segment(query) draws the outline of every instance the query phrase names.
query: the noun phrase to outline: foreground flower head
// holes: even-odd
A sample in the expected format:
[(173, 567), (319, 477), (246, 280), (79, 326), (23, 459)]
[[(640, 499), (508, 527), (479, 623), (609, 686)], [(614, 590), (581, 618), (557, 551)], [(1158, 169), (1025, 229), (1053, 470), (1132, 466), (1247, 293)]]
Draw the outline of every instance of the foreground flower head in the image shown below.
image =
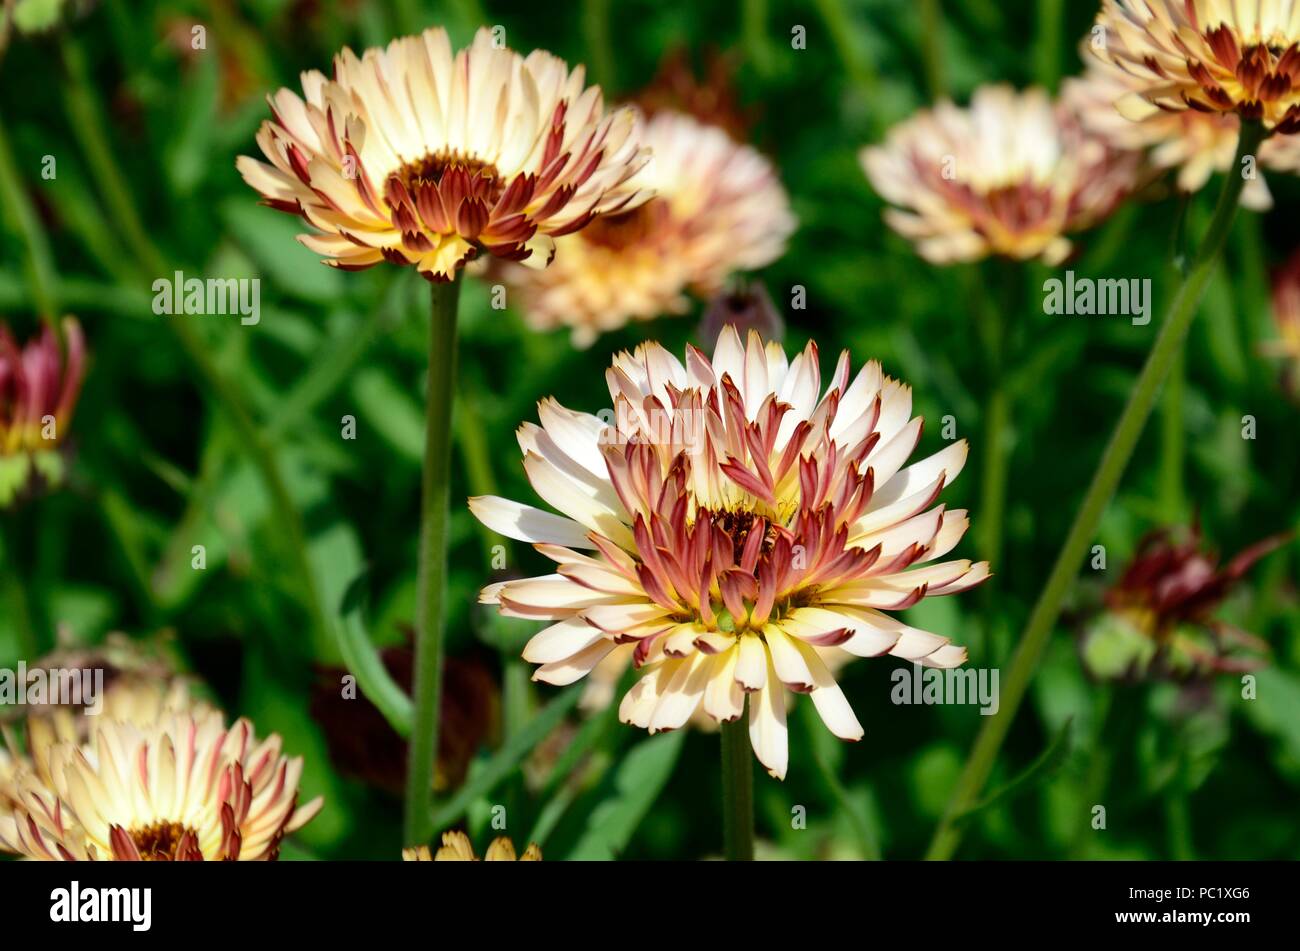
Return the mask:
[[(1092, 59), (1083, 77), (1065, 80), (1062, 97), (1089, 130), (1118, 149), (1146, 153), (1149, 163), (1158, 171), (1177, 170), (1177, 188), (1188, 194), (1198, 192), (1213, 174), (1233, 170), (1242, 120), (1235, 114), (1214, 112), (1155, 110), (1134, 122), (1117, 109), (1117, 103), (1143, 87), (1142, 80), (1107, 62)], [(1285, 172), (1300, 171), (1300, 137), (1276, 136), (1263, 142), (1255, 157), (1260, 168)], [(1269, 210), (1273, 199), (1262, 174), (1247, 178), (1241, 201), (1244, 206), (1253, 210)]]
[(1300, 131), (1300, 6), (1292, 0), (1103, 0), (1092, 48), (1096, 55), (1136, 78), (1135, 89), (1117, 103), (1127, 118), (1142, 119), (1159, 109), (1235, 114), (1245, 119), (1261, 120), (1266, 128), (1286, 134)]
[(63, 462), (56, 450), (65, 438), (80, 392), (84, 371), (84, 342), (79, 323), (69, 316), (62, 325), (67, 351), (61, 346), (54, 332), (48, 326), (21, 348), (6, 325), (0, 321), (0, 507), (7, 505), (39, 475), (47, 484), (56, 484), (62, 479)]
[(322, 233), (300, 236), (302, 243), (337, 267), (359, 270), (382, 261), (414, 266), (429, 280), (446, 281), (481, 251), (541, 268), (551, 260), (554, 238), (577, 231), (598, 215), (631, 207), (644, 198), (629, 181), (648, 157), (634, 136), (635, 115), (627, 109), (606, 115), (599, 87), (586, 87), (582, 66), (572, 69), (549, 53), (537, 50), (525, 57), (495, 44), (491, 30), (481, 28), (470, 47), (453, 53), (446, 31), (438, 27), (367, 51), (359, 58), (348, 48), (335, 57), (333, 79), (313, 70), (302, 75), (303, 97), (283, 88), (270, 98), (273, 118), (260, 129), (257, 140), (270, 165), (244, 156), (237, 161), (242, 177), (274, 207), (301, 216)]
[(302, 760), (285, 758), (276, 734), (258, 743), (250, 723), (244, 719), (227, 728), (220, 713), (168, 715), (147, 728), (120, 721), (95, 722), (87, 745), (64, 737), (32, 751), (40, 770), (21, 770), (15, 781), (18, 802), (11, 815), (0, 815), (0, 848), (43, 860), (271, 860), (277, 858), (283, 837), (306, 824), (321, 809), (321, 799), (297, 807)]
[(787, 766), (785, 690), (808, 693), (829, 730), (843, 739), (858, 740), (864, 732), (827, 667), (826, 652), (838, 649), (859, 656), (889, 655), (935, 667), (964, 663), (967, 653), (944, 637), (914, 628), (885, 613), (910, 607), (928, 596), (966, 591), (989, 576), (988, 564), (938, 560), (953, 549), (969, 527), (966, 513), (935, 504), (945, 485), (957, 477), (969, 452), (964, 441), (904, 468), (921, 437), (922, 419), (912, 417), (911, 388), (886, 376), (874, 361), (851, 378), (848, 354), (844, 353), (824, 394), (815, 343), (789, 362), (783, 349), (751, 332), (747, 346), (727, 327), (711, 359), (689, 346), (684, 364), (654, 342), (617, 355), (606, 375), (614, 408), (613, 424), (544, 399), (539, 405), (540, 426), (526, 422), (519, 430), (525, 470), (536, 492), (562, 515), (496, 497), (471, 499), (473, 513), (495, 532), (529, 542), (559, 566), (554, 574), (491, 585), (480, 596), (509, 616), (556, 621), (528, 642), (523, 657), (539, 666), (533, 678), (561, 686), (579, 680), (620, 644), (635, 644), (634, 661), (644, 674), (620, 704), (621, 720), (656, 732), (682, 727), (699, 706), (716, 721), (736, 721), (749, 704), (749, 733), (755, 754), (773, 776), (784, 777)]
[(1256, 664), (1249, 652), (1263, 653), (1268, 645), (1214, 616), (1217, 609), (1252, 566), (1287, 540), (1285, 536), (1270, 537), (1246, 549), (1221, 568), (1218, 557), (1206, 547), (1197, 527), (1181, 538), (1166, 530), (1147, 535), (1117, 584), (1105, 595), (1105, 611), (1087, 626), (1082, 646), (1084, 662), (1092, 674), (1100, 678), (1136, 678), (1160, 676), (1184, 679), (1249, 669)]
[(729, 274), (764, 266), (780, 256), (795, 225), (787, 197), (770, 162), (751, 147), (735, 142), (721, 129), (676, 112), (660, 112), (646, 122), (643, 139), (654, 155), (633, 183), (657, 196), (636, 208), (599, 219), (580, 232), (558, 241), (555, 262), (544, 271), (509, 268), (506, 279), (519, 291), (526, 320), (536, 329), (571, 326), (576, 345), (589, 345), (599, 333), (621, 327), (630, 320), (647, 320), (663, 314), (681, 314), (688, 308), (687, 289), (706, 296), (720, 290)]
[[(444, 833), (442, 837), (442, 845), (432, 857), (427, 846), (403, 849), (403, 861), (478, 861), (470, 841), (465, 833), (458, 831)], [(513, 842), (507, 837), (502, 836), (497, 838), (491, 843), (485, 856), (485, 861), (542, 861), (542, 853), (537, 843), (530, 843), (524, 854), (517, 858)]]
[(1138, 163), (1135, 155), (1115, 151), (1085, 129), (1066, 107), (1053, 103), (1041, 89), (1018, 92), (1006, 86), (985, 86), (977, 90), (966, 110), (945, 101), (891, 129), (884, 146), (865, 148), (859, 157), (873, 186), (892, 206), (884, 216), (893, 229), (915, 243), (918, 253), (933, 263), (944, 264), (993, 256), (1060, 263), (1072, 249), (1066, 234), (1090, 227), (1108, 215), (1133, 187)]

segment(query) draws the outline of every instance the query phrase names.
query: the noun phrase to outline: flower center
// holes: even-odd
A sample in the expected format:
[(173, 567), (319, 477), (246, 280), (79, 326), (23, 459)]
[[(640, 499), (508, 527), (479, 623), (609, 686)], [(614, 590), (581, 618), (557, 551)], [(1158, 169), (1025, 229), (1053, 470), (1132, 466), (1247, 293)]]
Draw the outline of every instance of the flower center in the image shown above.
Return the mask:
[(481, 198), (490, 208), (497, 202), (504, 190), (504, 185), (495, 166), (482, 160), (455, 152), (439, 152), (408, 163), (393, 173), (412, 195), (416, 194), (425, 186), (442, 184), (448, 173), (455, 172), (465, 173), (469, 185), (468, 196)]
[(174, 822), (160, 821), (143, 828), (133, 828), (129, 834), (143, 861), (175, 861), (182, 842), (188, 838), (191, 848), (198, 834), (193, 830)]
[(646, 242), (668, 217), (668, 203), (658, 199), (652, 199), (632, 210), (618, 214), (599, 216), (580, 233), (588, 243), (616, 251)]
[(760, 529), (764, 531), (764, 537), (761, 543), (760, 556), (770, 554), (776, 539), (776, 532), (770, 523), (765, 520), (760, 521), (759, 517), (755, 512), (740, 510), (729, 510), (713, 514), (713, 523), (722, 529), (732, 541), (734, 558), (738, 565), (742, 560), (742, 555), (753, 531)]

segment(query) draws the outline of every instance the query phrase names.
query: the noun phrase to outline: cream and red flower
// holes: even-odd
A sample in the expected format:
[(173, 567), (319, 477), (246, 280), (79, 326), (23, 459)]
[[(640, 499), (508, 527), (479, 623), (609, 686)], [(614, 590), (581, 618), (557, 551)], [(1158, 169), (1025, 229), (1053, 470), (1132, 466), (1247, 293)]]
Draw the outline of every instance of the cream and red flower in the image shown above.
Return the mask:
[(1272, 297), (1273, 313), (1278, 332), (1277, 338), (1267, 343), (1265, 349), (1268, 354), (1286, 359), (1300, 366), (1300, 251), (1298, 251), (1273, 275)]
[(1070, 111), (1036, 88), (1022, 92), (1000, 85), (977, 88), (968, 109), (944, 101), (892, 128), (883, 145), (864, 149), (859, 158), (873, 186), (893, 207), (885, 211), (885, 220), (895, 231), (912, 241), (923, 258), (937, 264), (977, 260), (990, 256), (1060, 263), (1072, 250), (1067, 234), (1088, 228), (1107, 216), (1136, 184), (1137, 156), (1115, 150), (1087, 130)]
[[(403, 861), (478, 861), (469, 838), (463, 831), (445, 832), (442, 837), (442, 846), (432, 856), (428, 846), (421, 846), (403, 849)], [(489, 861), (542, 861), (542, 853), (537, 843), (530, 843), (522, 856), (517, 856), (513, 843), (507, 836), (498, 837), (490, 844), (484, 860)]]
[(21, 348), (7, 326), (0, 321), (0, 506), (6, 505), (28, 485), (34, 472), (50, 483), (57, 483), (62, 477), (62, 460), (55, 450), (63, 441), (70, 425), (83, 380), (85, 355), (84, 340), (79, 323), (70, 317), (63, 320), (62, 329), (66, 343), (63, 347), (48, 326)]
[(654, 342), (617, 355), (606, 375), (614, 405), (611, 423), (545, 399), (539, 404), (540, 426), (526, 422), (518, 433), (532, 487), (562, 516), (498, 497), (472, 498), (470, 507), (484, 524), (503, 535), (532, 543), (558, 566), (557, 573), (488, 586), (480, 598), (510, 616), (556, 621), (528, 642), (523, 658), (539, 665), (534, 679), (562, 686), (580, 679), (620, 644), (631, 642), (642, 676), (620, 704), (621, 719), (654, 732), (682, 727), (699, 706), (717, 722), (738, 719), (749, 694), (749, 732), (755, 754), (772, 775), (783, 778), (787, 767), (785, 690), (807, 693), (833, 734), (856, 741), (864, 733), (823, 659), (834, 646), (857, 656), (888, 655), (943, 668), (965, 662), (966, 650), (890, 616), (928, 596), (966, 591), (989, 576), (988, 564), (939, 560), (954, 548), (969, 526), (966, 514), (934, 503), (960, 471), (968, 453), (964, 440), (905, 468), (921, 437), (922, 419), (911, 415), (911, 391), (872, 362), (851, 379), (848, 353), (842, 355), (823, 394), (815, 343), (790, 361), (780, 347), (751, 334), (746, 345), (727, 327), (711, 359), (689, 346), (684, 364)]
[(577, 345), (589, 345), (599, 333), (615, 329), (632, 320), (648, 320), (660, 315), (684, 313), (688, 307), (687, 290), (706, 296), (719, 291), (732, 273), (763, 267), (779, 257), (796, 225), (787, 196), (771, 163), (752, 147), (733, 141), (725, 131), (684, 114), (666, 111), (657, 113), (644, 124), (643, 142), (653, 151), (651, 160), (634, 179), (635, 185), (657, 196), (634, 209), (601, 218), (582, 231), (558, 240), (555, 262), (544, 271), (507, 267), (506, 280), (521, 294), (524, 316), (534, 328), (570, 327)]
[[(1156, 171), (1177, 170), (1177, 188), (1186, 193), (1197, 193), (1214, 173), (1228, 173), (1236, 158), (1241, 119), (1236, 114), (1187, 110), (1181, 111), (1157, 110), (1137, 121), (1126, 117), (1116, 108), (1119, 101), (1142, 87), (1142, 80), (1109, 63), (1092, 59), (1083, 77), (1066, 79), (1061, 98), (1090, 130), (1117, 149), (1142, 152)], [(1262, 143), (1255, 157), (1259, 168), (1291, 173), (1300, 171), (1300, 136), (1275, 136)], [(1253, 210), (1269, 210), (1273, 200), (1264, 177), (1258, 173), (1247, 179), (1241, 200), (1244, 206)]]
[(453, 52), (446, 32), (438, 27), (356, 55), (348, 48), (335, 57), (333, 79), (313, 70), (302, 75), (303, 96), (283, 88), (269, 98), (274, 118), (263, 125), (256, 139), (270, 165), (244, 156), (237, 161), (242, 177), (274, 207), (301, 216), (321, 233), (300, 236), (302, 243), (338, 268), (359, 269), (384, 261), (414, 266), (429, 280), (446, 281), (480, 251), (543, 268), (551, 260), (555, 238), (580, 230), (599, 215), (630, 208), (646, 197), (629, 181), (648, 157), (637, 141), (632, 110), (606, 113), (599, 87), (585, 86), (584, 72), (541, 50), (524, 57), (496, 43), (491, 30), (481, 28), (470, 47)]
[(1168, 530), (1153, 532), (1144, 539), (1118, 582), (1105, 594), (1105, 610), (1086, 627), (1081, 648), (1086, 667), (1098, 679), (1161, 676), (1183, 679), (1251, 669), (1268, 648), (1265, 643), (1217, 617), (1216, 610), (1257, 561), (1289, 540), (1289, 536), (1274, 536), (1253, 544), (1220, 568), (1218, 556), (1207, 548), (1197, 527), (1179, 536)]
[(1228, 113), (1263, 122), (1264, 127), (1287, 135), (1300, 131), (1300, 5), (1293, 0), (1104, 0), (1091, 48), (1098, 57), (1111, 63), (1136, 79), (1136, 88), (1117, 103), (1121, 111), (1130, 119), (1143, 119), (1159, 109)]
[(17, 802), (10, 814), (0, 816), (0, 847), (38, 860), (269, 860), (277, 858), (283, 837), (303, 826), (321, 809), (321, 799), (297, 807), (303, 760), (284, 757), (278, 735), (258, 741), (247, 719), (226, 727), (221, 713), (167, 715), (149, 726), (95, 719), (86, 745), (69, 736), (33, 739), (34, 769), (20, 769), (14, 782)]

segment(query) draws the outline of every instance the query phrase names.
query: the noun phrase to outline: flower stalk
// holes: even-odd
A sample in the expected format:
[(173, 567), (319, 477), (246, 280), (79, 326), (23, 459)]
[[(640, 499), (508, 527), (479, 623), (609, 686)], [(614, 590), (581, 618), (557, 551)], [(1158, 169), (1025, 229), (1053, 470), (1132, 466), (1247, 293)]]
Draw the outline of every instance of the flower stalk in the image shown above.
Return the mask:
[(426, 413), (425, 454), (422, 474), (417, 599), (414, 695), (415, 711), (409, 749), (405, 807), (404, 844), (423, 844), (431, 837), (431, 789), (438, 745), (444, 645), (450, 467), (457, 346), (457, 316), (460, 280), (432, 284)]
[(926, 856), (933, 861), (951, 858), (961, 842), (962, 830), (955, 820), (970, 808), (982, 791), (1068, 593), (1104, 513), (1117, 488), (1155, 404), (1161, 388), (1180, 353), (1234, 219), (1246, 180), (1240, 173), (1244, 156), (1253, 155), (1266, 136), (1260, 122), (1243, 122), (1232, 173), (1227, 175), (1210, 225), (1191, 266), (1169, 308), (1156, 341), (1115, 428), (1068, 535), (1027, 624), (1002, 687), (1000, 710), (984, 722)]
[(748, 734), (746, 710), (739, 719), (721, 725), (721, 741), (724, 835), (724, 856), (729, 861), (752, 861), (754, 857), (753, 764)]

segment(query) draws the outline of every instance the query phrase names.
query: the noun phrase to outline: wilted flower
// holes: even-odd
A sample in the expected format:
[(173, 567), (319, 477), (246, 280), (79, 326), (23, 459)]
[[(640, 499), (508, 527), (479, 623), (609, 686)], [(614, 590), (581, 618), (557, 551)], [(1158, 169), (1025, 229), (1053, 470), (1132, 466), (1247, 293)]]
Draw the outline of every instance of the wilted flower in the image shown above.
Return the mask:
[(518, 430), (526, 472), (537, 493), (564, 516), (496, 497), (472, 498), (471, 509), (487, 526), (506, 536), (530, 542), (559, 566), (556, 574), (491, 585), (480, 596), (509, 616), (556, 621), (528, 642), (523, 657), (539, 666), (533, 678), (560, 686), (579, 680), (621, 643), (635, 643), (634, 661), (644, 673), (619, 707), (621, 720), (656, 732), (681, 727), (700, 705), (715, 721), (736, 721), (749, 698), (749, 736), (758, 759), (777, 778), (786, 773), (785, 689), (807, 693), (833, 734), (856, 741), (864, 732), (823, 660), (826, 649), (837, 646), (857, 656), (892, 655), (931, 666), (948, 667), (964, 663), (966, 650), (882, 613), (911, 607), (927, 596), (962, 592), (989, 577), (988, 564), (959, 560), (928, 564), (952, 551), (969, 526), (965, 512), (934, 505), (944, 486), (958, 475), (969, 452), (964, 440), (904, 469), (919, 441), (923, 420), (911, 417), (911, 391), (871, 362), (851, 380), (848, 353), (844, 353), (823, 396), (815, 344), (789, 362), (783, 350), (751, 333), (746, 348), (732, 327), (723, 331), (712, 361), (688, 346), (685, 366), (655, 342), (618, 355), (606, 375), (614, 405), (614, 423), (543, 400), (539, 405), (541, 426), (526, 423)]
[(696, 74), (687, 47), (678, 47), (664, 56), (652, 81), (635, 96), (635, 103), (649, 116), (663, 112), (675, 112), (689, 115), (706, 125), (721, 128), (737, 141), (747, 141), (754, 119), (753, 112), (740, 104), (735, 82), (735, 57), (710, 49), (705, 59), (705, 73), (702, 78)]
[(1133, 154), (1118, 152), (1087, 131), (1070, 111), (1036, 88), (1021, 93), (1002, 85), (978, 88), (966, 110), (945, 101), (912, 117), (891, 130), (884, 145), (863, 149), (860, 158), (873, 187), (893, 206), (884, 215), (891, 228), (915, 243), (919, 255), (936, 264), (978, 260), (991, 255), (1021, 260), (1040, 258), (1051, 264), (1062, 262), (1072, 248), (1066, 234), (1091, 227), (1109, 214), (1134, 186), (1138, 160)]
[(1274, 536), (1249, 547), (1220, 569), (1218, 557), (1205, 547), (1197, 527), (1182, 540), (1165, 530), (1147, 535), (1117, 584), (1105, 594), (1105, 611), (1087, 625), (1082, 643), (1083, 660), (1091, 673), (1098, 678), (1165, 676), (1180, 679), (1205, 677), (1214, 673), (1245, 670), (1254, 666), (1251, 656), (1237, 653), (1238, 646), (1266, 652), (1267, 646), (1254, 637), (1214, 617), (1215, 611), (1255, 562), (1288, 540), (1285, 536)]
[(11, 815), (0, 815), (0, 847), (32, 858), (50, 860), (274, 860), (284, 836), (302, 827), (321, 809), (321, 799), (296, 807), (303, 760), (283, 757), (280, 738), (276, 734), (258, 743), (247, 719), (225, 728), (221, 714), (211, 711), (200, 715), (170, 714), (147, 728), (119, 721), (96, 721), (86, 746), (68, 738), (54, 738), (48, 744), (34, 743), (31, 753), (37, 767), (20, 771), (15, 780), (18, 801)]
[(336, 56), (332, 80), (314, 70), (302, 74), (304, 98), (284, 88), (270, 98), (274, 118), (264, 124), (256, 138), (270, 165), (242, 156), (237, 163), (242, 176), (275, 208), (302, 216), (322, 233), (299, 236), (302, 243), (337, 267), (359, 270), (385, 260), (401, 265), (413, 264), (429, 280), (446, 281), (480, 251), (542, 268), (551, 260), (555, 238), (584, 228), (595, 216), (630, 208), (646, 197), (628, 182), (648, 157), (634, 136), (635, 114), (625, 109), (606, 115), (599, 87), (586, 87), (582, 66), (572, 69), (548, 52), (536, 51), (525, 57), (495, 43), (492, 30), (481, 28), (472, 45), (453, 54), (446, 31), (438, 27), (356, 55), (348, 48)]
[[(310, 713), (322, 728), (333, 764), (341, 773), (398, 796), (403, 793), (407, 767), (407, 742), (364, 694), (345, 695), (340, 686), (347, 671), (342, 668), (321, 668), (311, 693)], [(439, 733), (439, 749), (431, 784), (436, 791), (456, 787), (463, 782), (474, 755), (496, 734), (499, 723), (499, 689), (490, 671), (478, 660), (450, 657), (445, 662), (440, 708), (443, 727)], [(396, 685), (409, 693), (414, 679), (414, 649), (405, 643), (380, 649), (378, 656)]]
[(66, 359), (54, 332), (46, 326), (36, 338), (20, 348), (6, 325), (0, 322), (0, 507), (7, 505), (30, 484), (34, 473), (52, 485), (62, 480), (63, 460), (56, 450), (65, 438), (80, 391), (84, 370), (84, 342), (79, 323), (69, 316), (62, 325), (66, 343)]
[(725, 132), (678, 113), (662, 112), (646, 122), (643, 139), (654, 155), (633, 182), (657, 197), (631, 210), (599, 219), (580, 232), (557, 242), (556, 261), (544, 271), (507, 268), (506, 279), (522, 296), (522, 309), (530, 325), (541, 330), (568, 325), (578, 346), (588, 346), (599, 333), (621, 327), (630, 320), (647, 320), (663, 314), (683, 314), (688, 308), (687, 289), (707, 296), (719, 290), (731, 273), (762, 267), (779, 257), (795, 225), (786, 195), (770, 162), (751, 147), (734, 142)]
[[(1109, 63), (1093, 59), (1084, 77), (1065, 80), (1062, 99), (1079, 117), (1086, 127), (1117, 149), (1145, 152), (1151, 165), (1159, 171), (1177, 169), (1177, 188), (1186, 193), (1198, 192), (1214, 173), (1225, 173), (1233, 169), (1240, 130), (1240, 118), (1234, 114), (1217, 112), (1156, 110), (1136, 121), (1127, 118), (1117, 109), (1117, 102), (1142, 87), (1142, 80)], [(1300, 138), (1277, 136), (1263, 142), (1254, 158), (1261, 169), (1289, 172), (1300, 170)], [(1243, 206), (1255, 210), (1266, 210), (1272, 206), (1272, 198), (1263, 175), (1257, 174), (1247, 178), (1241, 199)]]
[(1117, 104), (1128, 118), (1143, 119), (1159, 109), (1231, 113), (1246, 119), (1261, 120), (1265, 127), (1288, 135), (1300, 130), (1300, 9), (1290, 0), (1104, 0), (1091, 46), (1096, 54), (1137, 79), (1137, 87)]
[(743, 335), (754, 329), (767, 340), (781, 340), (784, 335), (784, 321), (763, 283), (757, 280), (736, 280), (732, 286), (717, 293), (707, 304), (698, 335), (703, 346), (709, 350), (715, 346), (724, 327), (732, 325)]
[[(442, 845), (434, 855), (430, 856), (430, 849), (426, 846), (402, 849), (403, 861), (479, 861), (465, 832), (456, 831), (443, 833)], [(495, 839), (490, 845), (485, 857), (485, 861), (542, 861), (541, 849), (534, 843), (530, 843), (524, 854), (517, 859), (512, 841), (507, 837), (502, 836)]]

